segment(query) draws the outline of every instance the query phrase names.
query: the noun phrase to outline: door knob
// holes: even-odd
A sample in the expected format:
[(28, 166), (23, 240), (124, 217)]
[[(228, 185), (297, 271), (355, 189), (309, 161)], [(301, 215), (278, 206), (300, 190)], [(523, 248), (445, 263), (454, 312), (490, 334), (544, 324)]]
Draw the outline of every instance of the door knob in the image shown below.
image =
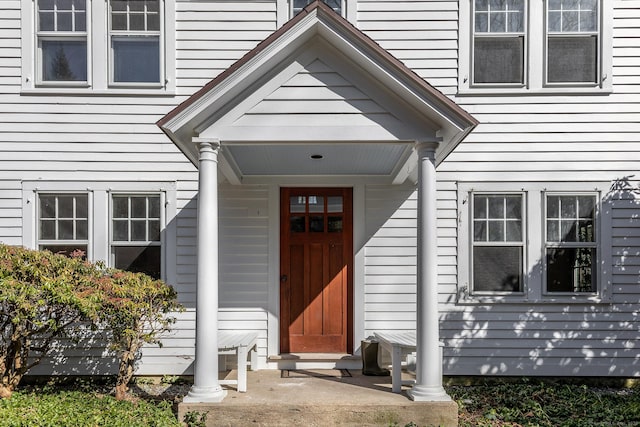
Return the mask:
[(286, 282), (288, 280), (288, 276), (286, 275), (282, 275), (280, 278), (281, 282)]

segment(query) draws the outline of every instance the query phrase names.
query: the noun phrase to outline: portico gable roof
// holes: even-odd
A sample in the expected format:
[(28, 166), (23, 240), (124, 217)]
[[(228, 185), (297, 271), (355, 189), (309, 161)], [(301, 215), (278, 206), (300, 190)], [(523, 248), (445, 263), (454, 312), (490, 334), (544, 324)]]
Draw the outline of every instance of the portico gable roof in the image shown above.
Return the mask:
[[(199, 151), (192, 141), (194, 137), (218, 139), (223, 146), (223, 170), (230, 181), (238, 183), (268, 176), (332, 175), (336, 176), (357, 174), (381, 178), (383, 182), (402, 182), (411, 175), (414, 142), (430, 141), (439, 142), (435, 162), (440, 163), (478, 123), (473, 117), (322, 2), (315, 1), (230, 67), (156, 123), (196, 165)], [(320, 164), (310, 158), (313, 152), (331, 160)]]

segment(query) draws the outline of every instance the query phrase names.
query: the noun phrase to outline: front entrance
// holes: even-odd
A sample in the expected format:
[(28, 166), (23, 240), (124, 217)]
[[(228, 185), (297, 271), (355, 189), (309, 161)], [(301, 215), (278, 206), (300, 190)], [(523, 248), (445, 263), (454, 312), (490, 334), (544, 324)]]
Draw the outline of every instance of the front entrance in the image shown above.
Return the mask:
[(352, 223), (352, 190), (348, 188), (282, 188), (281, 193), (280, 292), (280, 319), (281, 353), (352, 353), (352, 278), (353, 274)]

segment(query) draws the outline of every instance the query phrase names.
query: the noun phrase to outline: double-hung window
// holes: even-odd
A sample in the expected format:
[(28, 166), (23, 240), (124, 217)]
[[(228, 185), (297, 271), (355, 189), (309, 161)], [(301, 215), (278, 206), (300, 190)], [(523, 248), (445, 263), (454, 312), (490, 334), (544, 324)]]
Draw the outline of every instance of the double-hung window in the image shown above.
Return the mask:
[(112, 260), (111, 265), (116, 268), (143, 273), (155, 278), (161, 278), (161, 225), (162, 221), (161, 194), (143, 194), (129, 195), (113, 194), (111, 202), (111, 254)]
[(525, 31), (525, 0), (475, 0), (473, 11), (473, 84), (511, 84), (520, 85), (524, 84), (525, 74), (525, 52), (526, 48)]
[(597, 275), (596, 266), (598, 242), (596, 228), (596, 195), (590, 194), (581, 195), (567, 194), (546, 194), (545, 243), (545, 250), (546, 292), (551, 293), (592, 293), (596, 291), (596, 279)]
[(38, 80), (42, 83), (86, 84), (88, 80), (88, 67), (87, 0), (37, 0), (36, 26), (37, 48), (37, 66)]
[(523, 282), (524, 237), (523, 224), (523, 194), (474, 194), (472, 199), (473, 225), (472, 261), (473, 293), (491, 292), (495, 293), (506, 292), (511, 293), (523, 291)]
[(484, 93), (499, 94), (522, 93), (592, 93), (599, 90), (611, 91), (612, 87), (613, 53), (613, 1), (597, 0), (459, 0), (459, 68), (458, 87), (460, 95)]
[(611, 273), (612, 257), (611, 250), (612, 210), (604, 205), (612, 202), (609, 197), (603, 197), (602, 193), (610, 183), (566, 183), (532, 182), (516, 186), (508, 183), (459, 183), (458, 274), (458, 301), (462, 303), (507, 302), (596, 302), (609, 301), (611, 297)]
[(547, 0), (547, 36), (546, 45), (547, 83), (585, 83), (594, 84), (599, 81), (599, 21), (598, 16), (599, 4), (598, 0)]
[(111, 72), (110, 80), (115, 84), (140, 83), (152, 83), (159, 84), (161, 77), (161, 15), (160, 0), (110, 0), (109, 29)]
[(37, 235), (37, 248), (43, 250), (49, 250), (55, 253), (61, 253), (69, 255), (80, 250), (86, 257), (89, 245), (89, 221), (88, 194), (39, 193), (37, 198), (38, 204)]

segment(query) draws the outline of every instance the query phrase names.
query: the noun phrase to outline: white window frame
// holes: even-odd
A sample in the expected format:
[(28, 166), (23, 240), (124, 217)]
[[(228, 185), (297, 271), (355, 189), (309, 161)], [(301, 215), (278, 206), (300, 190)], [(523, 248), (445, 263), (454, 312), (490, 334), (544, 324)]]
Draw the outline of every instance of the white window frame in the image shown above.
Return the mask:
[(176, 198), (176, 183), (168, 181), (130, 182), (104, 181), (22, 181), (22, 245), (28, 248), (38, 249), (38, 193), (74, 194), (87, 193), (89, 197), (89, 231), (89, 241), (87, 253), (87, 259), (91, 261), (103, 261), (106, 265), (110, 265), (110, 210), (111, 206), (110, 202), (112, 194), (161, 194), (161, 214), (164, 220), (161, 224), (161, 256), (162, 280), (170, 284), (177, 284), (177, 234), (176, 217), (177, 213)]
[(159, 84), (144, 83), (110, 84), (110, 45), (108, 19), (109, 3), (105, 1), (95, 1), (87, 0), (87, 63), (87, 82), (71, 84), (67, 82), (39, 82), (38, 60), (37, 7), (36, 0), (21, 0), (21, 56), (22, 82), (21, 93), (26, 94), (75, 95), (115, 95), (173, 96), (175, 92), (176, 65), (175, 14), (176, 0), (160, 0), (162, 34), (160, 38), (161, 78)]
[[(34, 248), (39, 249), (43, 246), (67, 246), (82, 245), (87, 247), (86, 256), (89, 260), (92, 255), (92, 197), (92, 193), (85, 191), (76, 192), (72, 191), (36, 191), (34, 200), (36, 221), (35, 224), (35, 240)], [(40, 196), (55, 196), (56, 198), (60, 196), (87, 196), (87, 239), (42, 239), (40, 236), (41, 225), (40, 206)], [(56, 215), (55, 219), (56, 223), (60, 218)], [(74, 220), (76, 219), (74, 211)], [(58, 229), (56, 224), (56, 230)]]
[[(523, 191), (513, 192), (498, 192), (476, 191), (470, 191), (468, 196), (470, 213), (469, 217), (470, 237), (470, 244), (471, 250), (469, 262), (470, 276), (469, 285), (469, 293), (474, 296), (481, 295), (494, 295), (517, 296), (524, 295), (525, 291), (526, 265), (527, 239), (526, 226), (527, 222), (526, 211), (527, 202), (526, 195)], [(475, 196), (520, 196), (522, 205), (521, 210), (521, 226), (522, 238), (520, 242), (512, 241), (500, 241), (496, 242), (488, 241), (476, 241), (473, 235), (475, 228), (476, 219), (474, 215), (475, 203)], [(522, 279), (520, 291), (489, 291), (475, 290), (473, 284), (474, 271), (473, 262), (474, 253), (476, 247), (518, 247), (522, 248), (522, 262), (520, 274)], [(509, 218), (504, 218), (505, 226)], [(487, 227), (487, 235), (489, 232), (489, 227)], [(488, 223), (491, 218), (486, 218)]]
[[(277, 6), (277, 27), (279, 28), (294, 16), (293, 11), (293, 0), (276, 0)], [(341, 11), (341, 15), (350, 22), (355, 25), (357, 24), (357, 0), (342, 0)]]
[[(91, 8), (92, 2), (89, 0), (85, 0), (85, 6), (86, 20), (85, 24), (86, 28), (84, 32), (78, 31), (39, 31), (39, 15), (38, 0), (34, 0), (34, 10), (35, 57), (36, 55), (35, 64), (36, 86), (50, 86), (89, 87), (91, 84), (91, 22)], [(41, 44), (42, 41), (84, 41), (86, 46), (87, 74), (86, 80), (78, 80), (74, 81), (64, 80), (44, 80), (43, 71), (44, 59)]]
[[(543, 266), (543, 293), (550, 297), (563, 295), (568, 296), (597, 296), (599, 284), (598, 267), (601, 263), (601, 247), (599, 240), (601, 236), (599, 219), (602, 214), (601, 210), (600, 193), (592, 191), (590, 192), (561, 192), (545, 191), (542, 196), (543, 234), (543, 252), (542, 256)], [(548, 228), (547, 225), (547, 204), (548, 196), (569, 196), (573, 197), (582, 196), (591, 196), (595, 197), (596, 203), (595, 202), (594, 236), (595, 240), (592, 242), (549, 242), (547, 235)], [(592, 262), (595, 264), (595, 282), (596, 290), (588, 292), (552, 292), (548, 290), (547, 281), (547, 273), (548, 265), (546, 251), (553, 248), (588, 248), (595, 249), (596, 257)]]
[[(596, 23), (597, 30), (589, 32), (551, 32), (549, 29), (549, 1), (545, 0), (545, 20), (544, 59), (544, 84), (549, 87), (560, 86), (581, 86), (590, 87), (602, 80), (602, 68), (598, 66), (602, 59), (601, 26), (601, 21), (600, 16), (602, 9), (601, 0), (596, 0), (597, 4), (597, 11), (598, 17)], [(591, 37), (594, 36), (597, 38), (596, 61), (596, 82), (550, 82), (548, 78), (549, 66), (549, 51), (548, 53), (549, 39), (556, 37)]]
[[(166, 192), (121, 192), (111, 191), (109, 195), (109, 266), (115, 266), (115, 260), (114, 247), (121, 247), (156, 246), (160, 246), (161, 250), (160, 269), (161, 277), (165, 277), (166, 273), (165, 258), (164, 254), (166, 246), (165, 230), (166, 226), (166, 209), (162, 208), (167, 205), (166, 200)], [(116, 196), (132, 197), (141, 196), (149, 197), (150, 196), (158, 196), (160, 205), (160, 216), (159, 220), (160, 224), (160, 240), (147, 240), (143, 241), (131, 240), (130, 236), (131, 232), (131, 227), (129, 227), (129, 238), (127, 241), (119, 240), (115, 240), (113, 234), (114, 234), (113, 201)], [(132, 217), (126, 218), (130, 222)], [(145, 220), (149, 220), (148, 215)]]
[[(492, 182), (458, 182), (457, 196), (458, 204), (458, 238), (457, 242), (458, 260), (458, 285), (457, 304), (530, 303), (554, 303), (569, 304), (592, 303), (607, 303), (611, 302), (612, 286), (612, 253), (611, 244), (612, 222), (610, 201), (606, 196), (610, 190), (611, 182), (528, 182), (524, 183)], [(523, 233), (525, 233), (523, 294), (510, 293), (506, 294), (492, 293), (474, 294), (471, 290), (472, 271), (471, 246), (473, 237), (472, 232), (473, 211), (470, 196), (475, 193), (495, 194), (524, 193), (525, 212), (523, 214)], [(580, 194), (597, 195), (596, 220), (597, 246), (596, 293), (546, 293), (545, 259), (546, 253), (545, 238), (546, 226), (545, 221), (546, 215), (545, 194)]]
[[(528, 11), (528, 4), (529, 0), (522, 0), (524, 4), (523, 19), (523, 31), (518, 33), (510, 32), (489, 32), (477, 33), (475, 30), (475, 16), (476, 18), (475, 1), (472, 5), (470, 30), (471, 32), (471, 47), (470, 52), (471, 56), (470, 63), (470, 78), (474, 87), (514, 87), (519, 88), (525, 86), (527, 81), (528, 69), (528, 21), (527, 17)], [(476, 38), (518, 38), (523, 37), (522, 82), (487, 83), (485, 82), (475, 82), (475, 50)], [(508, 21), (508, 11), (499, 11), (504, 14)], [(488, 20), (490, 24), (490, 16)]]
[[(108, 37), (109, 65), (109, 87), (146, 87), (155, 88), (162, 87), (165, 80), (163, 67), (165, 54), (164, 41), (166, 32), (165, 32), (163, 0), (159, 0), (159, 30), (146, 30), (142, 31), (128, 30), (112, 30), (112, 21), (111, 0), (107, 0), (107, 19), (108, 23), (107, 28)], [(113, 44), (114, 39), (121, 39), (146, 37), (149, 36), (158, 37), (159, 43), (159, 82), (115, 82), (115, 62)], [(146, 24), (146, 15), (145, 17), (145, 26)]]
[(525, 94), (532, 95), (565, 94), (588, 94), (601, 93), (606, 94), (612, 92), (613, 30), (613, 2), (600, 0), (599, 21), (600, 28), (599, 41), (600, 55), (598, 67), (599, 71), (599, 82), (593, 85), (554, 83), (550, 85), (545, 84), (546, 72), (546, 0), (527, 0), (526, 45), (525, 49), (526, 55), (525, 86), (513, 87), (478, 85), (472, 85), (473, 14), (473, 0), (459, 0), (458, 61), (458, 96), (483, 94), (498, 95)]

